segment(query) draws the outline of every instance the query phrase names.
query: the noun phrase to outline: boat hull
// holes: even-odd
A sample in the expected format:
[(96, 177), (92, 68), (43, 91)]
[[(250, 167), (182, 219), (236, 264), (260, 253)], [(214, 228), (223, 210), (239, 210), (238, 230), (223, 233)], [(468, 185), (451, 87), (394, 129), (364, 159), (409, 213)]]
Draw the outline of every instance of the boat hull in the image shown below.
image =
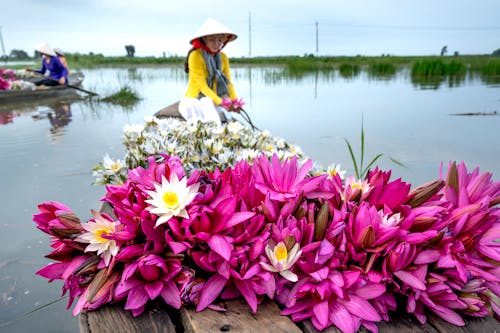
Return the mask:
[[(29, 102), (42, 99), (49, 99), (70, 98), (75, 99), (80, 97), (77, 89), (70, 87), (61, 85), (59, 86), (45, 87), (34, 90), (4, 90), (0, 91), (0, 103), (3, 104), (12, 103)], [(70, 84), (77, 87), (81, 85), (84, 77), (83, 73), (77, 73), (70, 75), (69, 80)]]

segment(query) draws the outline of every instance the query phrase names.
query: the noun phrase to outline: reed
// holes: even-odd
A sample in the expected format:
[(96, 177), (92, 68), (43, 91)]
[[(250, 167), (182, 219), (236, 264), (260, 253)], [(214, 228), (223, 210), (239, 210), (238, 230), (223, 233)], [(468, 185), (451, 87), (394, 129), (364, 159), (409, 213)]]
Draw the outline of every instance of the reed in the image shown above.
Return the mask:
[(396, 73), (396, 67), (393, 63), (383, 61), (385, 62), (377, 62), (370, 64), (368, 68), (368, 72), (371, 76), (386, 77), (390, 77), (395, 75)]
[(361, 70), (359, 64), (343, 63), (339, 65), (339, 72), (342, 77), (347, 78), (352, 78), (358, 76)]
[(491, 57), (487, 62), (482, 62), (475, 64), (472, 65), (471, 68), (474, 72), (478, 72), (482, 75), (487, 75), (485, 76), (491, 75), (496, 76), (500, 75), (500, 58), (495, 58)]
[(464, 75), (467, 71), (467, 66), (460, 60), (444, 61), (438, 58), (434, 59), (424, 59), (416, 61), (412, 66), (411, 72), (412, 76), (447, 76)]

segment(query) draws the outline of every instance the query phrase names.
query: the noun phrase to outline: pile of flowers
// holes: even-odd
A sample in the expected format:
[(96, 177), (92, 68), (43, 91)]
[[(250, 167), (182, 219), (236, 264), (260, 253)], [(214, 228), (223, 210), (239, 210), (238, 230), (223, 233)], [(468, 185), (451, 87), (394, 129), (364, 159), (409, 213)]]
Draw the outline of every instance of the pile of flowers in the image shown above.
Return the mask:
[(16, 80), (16, 78), (14, 70), (6, 68), (0, 68), (0, 91), (3, 90), (8, 90), (11, 88), (12, 82)]
[[(267, 131), (254, 131), (238, 122), (231, 121), (220, 126), (213, 122), (203, 123), (196, 121), (187, 122), (175, 118), (167, 119), (160, 119), (153, 117), (146, 117), (145, 124), (132, 124), (125, 127), (123, 133), (123, 142), (126, 153), (124, 159), (112, 159), (109, 155), (105, 155), (102, 162), (92, 169), (96, 184), (121, 184), (127, 177), (127, 170), (146, 165), (147, 157), (164, 153), (178, 156), (181, 160), (185, 169), (189, 173), (198, 169), (212, 171), (218, 168), (222, 170), (234, 166), (237, 161), (244, 160), (250, 163), (262, 152), (270, 157), (275, 153), (282, 159), (296, 155), (301, 161), (306, 159), (300, 147), (286, 142), (283, 138), (273, 136)], [(344, 174), (339, 165), (330, 165), (327, 171), (332, 174), (337, 173)], [(315, 165), (312, 171), (317, 174), (326, 172), (321, 166)]]
[(146, 165), (130, 169), (122, 185), (107, 185), (103, 201), (112, 207), (113, 214), (92, 211), (92, 218), (84, 223), (67, 207), (57, 202), (43, 202), (34, 218), (37, 227), (51, 237), (53, 251), (47, 257), (56, 261), (36, 273), (51, 280), (63, 280), (63, 294), (69, 294), (68, 309), (77, 298), (73, 311), (75, 315), (84, 309), (96, 309), (106, 304), (119, 302), (136, 316), (143, 312), (150, 301), (161, 300), (175, 308), (190, 304), (200, 311), (208, 307), (217, 308), (217, 300), (243, 297), (254, 312), (265, 298), (274, 300), (283, 306), (282, 313), (297, 321), (310, 320), (319, 331), (333, 325), (344, 332), (356, 332), (361, 326), (376, 333), (376, 323), (390, 318), (397, 308), (412, 314), (423, 324), (430, 312), (456, 325), (464, 325), (463, 316), (500, 316), (500, 182), (493, 182), (491, 174), (467, 169), (464, 164), (450, 163), (437, 180), (414, 188), (400, 179), (391, 180), (391, 172), (373, 168), (362, 181), (351, 176), (343, 182), (340, 174), (311, 176), (312, 162), (290, 157), (281, 160), (276, 153), (271, 158), (262, 153), (250, 163), (243, 159), (229, 168), (209, 170), (194, 169), (188, 174), (181, 158), (169, 155), (148, 158)]
[(0, 68), (0, 90), (35, 90), (35, 85), (31, 82), (20, 79), (24, 76), (25, 70), (14, 70), (6, 68)]

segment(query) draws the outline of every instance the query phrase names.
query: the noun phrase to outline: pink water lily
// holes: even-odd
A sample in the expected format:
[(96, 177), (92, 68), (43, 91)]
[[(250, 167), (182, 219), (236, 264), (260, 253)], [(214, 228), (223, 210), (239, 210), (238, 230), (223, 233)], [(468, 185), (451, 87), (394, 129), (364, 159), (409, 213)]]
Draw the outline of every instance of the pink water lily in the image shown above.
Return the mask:
[(255, 188), (263, 193), (268, 194), (272, 200), (283, 201), (288, 200), (297, 196), (302, 193), (306, 195), (316, 189), (326, 176), (311, 178), (306, 177), (309, 171), (312, 167), (312, 163), (309, 159), (299, 168), (296, 156), (281, 163), (277, 155), (273, 155), (271, 163), (265, 155), (262, 155), (254, 161)]
[[(73, 313), (95, 309), (105, 304), (123, 301), (134, 316), (142, 313), (150, 300), (161, 300), (177, 309), (184, 304), (195, 305), (198, 312), (207, 308), (218, 309), (217, 300), (243, 297), (254, 313), (264, 298), (273, 299), (282, 306), (282, 314), (291, 316), (294, 321), (310, 320), (319, 331), (334, 326), (344, 332), (356, 332), (362, 327), (373, 332), (377, 331), (377, 322), (390, 319), (391, 313), (402, 307), (424, 324), (430, 312), (455, 325), (464, 325), (463, 315), (482, 317), (489, 315), (500, 316), (500, 182), (493, 182), (491, 174), (468, 171), (464, 164), (451, 163), (445, 175), (439, 179), (414, 188), (400, 179), (390, 180), (391, 171), (371, 170), (363, 181), (350, 177), (344, 183), (339, 176), (310, 176), (312, 161), (300, 165), (296, 157), (282, 161), (275, 155), (270, 159), (262, 154), (251, 163), (239, 162), (234, 167), (210, 172), (201, 170), (186, 175), (179, 158), (162, 155), (149, 157), (147, 166), (129, 170), (128, 177), (122, 185), (108, 186), (103, 201), (112, 206), (114, 216), (93, 212), (93, 219), (84, 224), (65, 205), (55, 202), (42, 203), (33, 218), (38, 228), (51, 236), (52, 251), (47, 257), (57, 261), (36, 272), (49, 280), (63, 280), (63, 293), (69, 293), (69, 308), (77, 299)], [(162, 180), (182, 182), (183, 188), (196, 188), (187, 202), (166, 213), (153, 210), (172, 201), (174, 191), (158, 190)]]
[(126, 298), (126, 302), (125, 309), (131, 310), (134, 316), (136, 316), (142, 313), (148, 300), (153, 300), (160, 296), (168, 304), (176, 308), (181, 306), (180, 292), (174, 280), (177, 275), (181, 270), (181, 264), (179, 260), (175, 259), (165, 259), (157, 255), (151, 254), (146, 254), (134, 261), (129, 263), (125, 266), (121, 280), (117, 286), (115, 292), (117, 298)]
[(60, 203), (52, 201), (53, 202), (46, 202), (38, 205), (39, 212), (33, 215), (33, 220), (37, 225), (38, 229), (50, 235), (58, 237), (65, 237), (80, 233), (82, 230), (80, 220), (71, 210), (71, 209)]

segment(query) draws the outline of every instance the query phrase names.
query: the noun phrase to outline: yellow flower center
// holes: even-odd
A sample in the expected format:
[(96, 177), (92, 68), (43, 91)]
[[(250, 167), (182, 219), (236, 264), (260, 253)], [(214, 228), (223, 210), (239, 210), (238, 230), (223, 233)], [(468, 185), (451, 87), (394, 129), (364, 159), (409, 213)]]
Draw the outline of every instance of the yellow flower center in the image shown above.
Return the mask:
[(99, 229), (95, 231), (96, 239), (98, 241), (102, 243), (107, 242), (110, 240), (105, 238), (104, 239), (103, 235), (106, 236), (110, 234), (111, 234), (110, 230), (106, 229), (102, 228), (104, 229)]
[(287, 259), (288, 253), (286, 247), (283, 242), (281, 242), (275, 247), (274, 252), (275, 256), (278, 261), (281, 261)]
[(174, 208), (178, 207), (179, 203), (178, 197), (176, 193), (171, 191), (170, 191), (163, 193), (163, 199), (167, 207), (171, 209), (176, 209)]
[(362, 190), (362, 185), (358, 183), (355, 183), (351, 185), (351, 187), (353, 190), (356, 189)]
[(111, 170), (116, 171), (118, 171), (121, 167), (120, 163), (116, 162), (112, 164), (111, 169)]

